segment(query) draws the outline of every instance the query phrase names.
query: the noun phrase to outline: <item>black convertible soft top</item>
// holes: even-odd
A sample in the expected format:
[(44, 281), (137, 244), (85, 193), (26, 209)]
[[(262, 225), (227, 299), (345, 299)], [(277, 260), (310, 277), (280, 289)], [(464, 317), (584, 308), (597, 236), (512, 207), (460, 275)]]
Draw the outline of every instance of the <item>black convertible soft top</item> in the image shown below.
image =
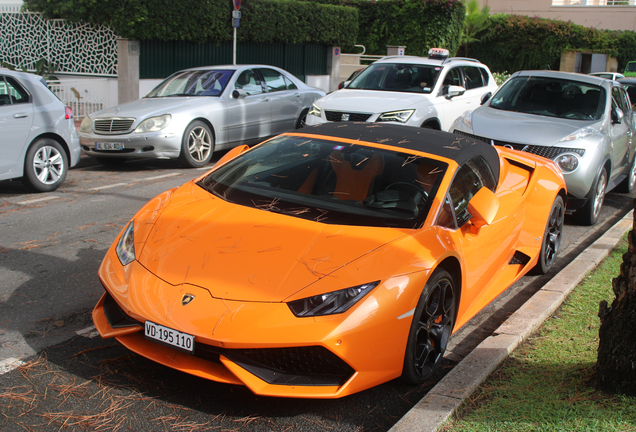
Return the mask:
[(341, 138), (371, 142), (410, 150), (423, 152), (453, 160), (460, 166), (475, 156), (482, 156), (490, 167), (496, 179), (499, 179), (499, 156), (494, 147), (478, 140), (455, 134), (430, 129), (379, 123), (357, 122), (332, 122), (313, 126), (309, 126), (292, 132), (324, 135)]

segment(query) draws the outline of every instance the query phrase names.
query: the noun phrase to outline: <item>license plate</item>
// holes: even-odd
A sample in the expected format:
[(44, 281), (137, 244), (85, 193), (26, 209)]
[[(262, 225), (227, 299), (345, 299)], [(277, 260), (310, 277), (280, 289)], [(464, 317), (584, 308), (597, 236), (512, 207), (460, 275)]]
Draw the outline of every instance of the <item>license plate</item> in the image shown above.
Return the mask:
[(194, 336), (148, 321), (145, 321), (145, 337), (190, 353), (193, 353), (194, 349)]
[(124, 143), (122, 142), (95, 142), (95, 150), (120, 150), (124, 149)]

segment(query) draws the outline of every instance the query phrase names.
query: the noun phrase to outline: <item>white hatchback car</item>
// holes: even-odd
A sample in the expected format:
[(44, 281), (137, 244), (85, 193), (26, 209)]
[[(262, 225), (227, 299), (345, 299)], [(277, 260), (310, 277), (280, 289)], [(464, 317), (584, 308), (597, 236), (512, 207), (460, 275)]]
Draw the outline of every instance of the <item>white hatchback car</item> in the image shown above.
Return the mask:
[(372, 122), (386, 122), (447, 131), (454, 120), (466, 111), (477, 108), (483, 100), (487, 100), (498, 87), (488, 67), (476, 60), (463, 58), (448, 58), (448, 50), (432, 49), (428, 58), (412, 56), (398, 56), (384, 57), (369, 66), (343, 89), (329, 94), (315, 102), (307, 117), (307, 126), (328, 122), (353, 121)]
[(33, 191), (44, 192), (55, 190), (63, 183), (69, 169), (79, 162), (81, 152), (78, 133), (75, 127), (71, 109), (65, 105), (48, 88), (43, 78), (37, 75), (0, 68), (0, 123), (1, 127), (0, 146), (0, 180), (19, 178)]

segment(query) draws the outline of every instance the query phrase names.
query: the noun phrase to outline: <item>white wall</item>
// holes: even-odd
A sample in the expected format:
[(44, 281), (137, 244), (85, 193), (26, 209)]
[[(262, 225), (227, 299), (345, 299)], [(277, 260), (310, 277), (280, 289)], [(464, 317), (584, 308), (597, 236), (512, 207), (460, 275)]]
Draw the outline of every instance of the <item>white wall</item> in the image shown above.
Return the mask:
[(325, 92), (329, 92), (330, 75), (315, 75), (317, 76), (310, 75), (306, 75), (306, 84), (310, 86), (319, 88), (325, 91)]

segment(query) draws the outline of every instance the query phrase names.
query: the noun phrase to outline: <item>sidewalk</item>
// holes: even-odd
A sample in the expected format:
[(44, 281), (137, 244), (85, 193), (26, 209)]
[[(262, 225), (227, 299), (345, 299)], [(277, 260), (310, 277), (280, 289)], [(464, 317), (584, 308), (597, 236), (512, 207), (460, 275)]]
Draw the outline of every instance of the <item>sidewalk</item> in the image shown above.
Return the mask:
[(545, 285), (529, 300), (503, 323), (493, 334), (482, 342), (432, 389), (397, 423), (388, 432), (434, 432), (445, 422), (517, 346), (535, 331), (561, 304), (571, 291), (578, 285), (580, 281), (604, 259), (627, 231), (633, 227), (633, 212), (631, 212), (585, 250)]

